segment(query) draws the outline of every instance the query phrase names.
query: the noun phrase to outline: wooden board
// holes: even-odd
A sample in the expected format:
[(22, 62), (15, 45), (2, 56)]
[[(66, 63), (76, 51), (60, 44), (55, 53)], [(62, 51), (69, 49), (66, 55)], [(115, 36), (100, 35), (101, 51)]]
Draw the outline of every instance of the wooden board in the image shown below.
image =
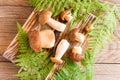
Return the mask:
[[(16, 34), (17, 33), (16, 22), (17, 21), (21, 23), (23, 25), (25, 21), (31, 13), (33, 9), (28, 3), (28, 0), (0, 0), (0, 55), (2, 55), (2, 54), (5, 50)], [(94, 80), (120, 80), (120, 26), (119, 24), (114, 33), (114, 36), (112, 42), (111, 42), (103, 49), (101, 53), (96, 56), (95, 65), (95, 75)], [(0, 56), (0, 80), (18, 80), (18, 78), (14, 75), (17, 73), (18, 69), (15, 65), (11, 63), (7, 60)], [(118, 0), (107, 0), (116, 3), (118, 7), (118, 8), (120, 12), (120, 1)], [(102, 0), (100, 1), (104, 1), (106, 0)]]

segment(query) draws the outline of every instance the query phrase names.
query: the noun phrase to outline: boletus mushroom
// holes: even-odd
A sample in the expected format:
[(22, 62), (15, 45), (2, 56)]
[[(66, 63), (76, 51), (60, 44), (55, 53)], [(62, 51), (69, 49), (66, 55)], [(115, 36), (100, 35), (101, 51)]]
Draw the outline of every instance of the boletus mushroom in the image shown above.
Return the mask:
[(42, 25), (46, 24), (46, 23), (51, 27), (56, 30), (62, 32), (65, 30), (66, 26), (66, 25), (55, 20), (51, 18), (52, 14), (52, 12), (50, 11), (44, 11), (44, 10), (40, 12), (39, 17), (39, 23)]
[(55, 42), (55, 36), (53, 31), (51, 30), (44, 30), (40, 31), (36, 30), (32, 30), (34, 31), (30, 31), (28, 34), (29, 42), (31, 48), (36, 52), (40, 52), (42, 49), (43, 48), (52, 48), (54, 46)]
[(62, 57), (65, 53), (69, 47), (69, 45), (70, 45), (68, 41), (64, 39), (62, 39), (58, 45), (56, 50), (55, 57), (51, 57), (51, 61), (58, 64), (62, 64), (63, 62), (61, 58), (62, 58)]
[(74, 28), (74, 29), (70, 31), (69, 38), (70, 41), (77, 41), (81, 43), (82, 44), (84, 42), (85, 38), (84, 34), (80, 33), (78, 28)]
[(82, 50), (81, 46), (75, 46), (72, 48), (72, 52), (70, 54), (70, 58), (73, 60), (78, 62), (79, 61), (82, 59)]

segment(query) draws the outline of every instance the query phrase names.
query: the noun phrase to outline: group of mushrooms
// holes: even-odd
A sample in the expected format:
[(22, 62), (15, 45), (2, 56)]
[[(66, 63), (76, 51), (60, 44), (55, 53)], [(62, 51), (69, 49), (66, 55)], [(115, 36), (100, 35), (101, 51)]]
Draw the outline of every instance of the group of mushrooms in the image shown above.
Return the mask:
[[(63, 23), (56, 20), (52, 18), (51, 19), (52, 13), (51, 11), (45, 11), (43, 10), (39, 12), (39, 28), (36, 28), (30, 31), (29, 31), (28, 35), (30, 47), (36, 52), (41, 52), (42, 50), (42, 48), (46, 48), (49, 49), (54, 47), (55, 45), (56, 40), (54, 30), (55, 30), (62, 33), (66, 28), (66, 24)], [(81, 33), (78, 32), (80, 31), (76, 28), (72, 29), (74, 30), (71, 30), (69, 34), (68, 33), (69, 39), (61, 39), (61, 40), (58, 44), (56, 48), (55, 55), (54, 57), (51, 57), (51, 61), (58, 64), (62, 64), (63, 62), (63, 60), (61, 59), (66, 52), (70, 47), (71, 46), (71, 42), (76, 43), (76, 42), (79, 43), (79, 44), (72, 46), (70, 54), (70, 58), (75, 61), (80, 61), (82, 56), (81, 57), (82, 53), (82, 49), (81, 45), (84, 41), (85, 39), (85, 35)], [(61, 20), (65, 21), (64, 20), (68, 22), (72, 20), (72, 17), (70, 12), (72, 11), (70, 10), (67, 10), (63, 11), (60, 15)], [(45, 26), (43, 25), (48, 25), (48, 26), (53, 29), (47, 29), (41, 30), (40, 26)]]

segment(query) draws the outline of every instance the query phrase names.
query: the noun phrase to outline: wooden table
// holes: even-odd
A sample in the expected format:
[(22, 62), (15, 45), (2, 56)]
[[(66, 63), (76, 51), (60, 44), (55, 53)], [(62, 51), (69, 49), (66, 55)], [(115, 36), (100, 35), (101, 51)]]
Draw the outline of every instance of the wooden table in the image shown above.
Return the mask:
[[(17, 33), (16, 22), (17, 21), (21, 23), (22, 24), (24, 24), (25, 21), (28, 17), (32, 11), (33, 9), (32, 7), (28, 5), (28, 1), (26, 0), (0, 0), (0, 80), (17, 80), (17, 77), (15, 77), (16, 72), (17, 74), (18, 68), (13, 64), (7, 60), (5, 59), (1, 56), (2, 54), (5, 50), (16, 34)], [(118, 25), (114, 34), (113, 40), (103, 49), (101, 53), (96, 56), (95, 65), (95, 75), (94, 80), (120, 80), (120, 26)], [(120, 11), (120, 0), (107, 0), (116, 3)]]

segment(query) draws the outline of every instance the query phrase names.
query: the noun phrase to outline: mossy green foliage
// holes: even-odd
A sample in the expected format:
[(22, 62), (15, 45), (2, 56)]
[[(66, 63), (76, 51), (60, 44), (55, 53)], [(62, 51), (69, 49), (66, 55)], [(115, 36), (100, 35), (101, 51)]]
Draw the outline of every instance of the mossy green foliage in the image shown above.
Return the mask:
[[(82, 66), (81, 68), (73, 61), (69, 59), (64, 59), (65, 63), (65, 64), (60, 70), (56, 72), (52, 78), (52, 80), (92, 80), (94, 73), (94, 60), (95, 56), (104, 46), (106, 44), (112, 39), (112, 35), (115, 29), (116, 25), (116, 17), (120, 22), (120, 15), (117, 8), (115, 4), (108, 2), (106, 2), (102, 3), (97, 0), (74, 0), (29, 0), (31, 4), (32, 5), (37, 9), (43, 9), (47, 10), (51, 7), (52, 7), (53, 17), (54, 17), (60, 14), (60, 12), (64, 10), (67, 7), (71, 7), (72, 11), (73, 20), (72, 20), (70, 28), (72, 29), (74, 25), (77, 21), (82, 20), (84, 21), (86, 17), (87, 17), (89, 13), (94, 13), (92, 14), (96, 15), (96, 19), (94, 23), (93, 22), (94, 27), (88, 33), (89, 36), (88, 41), (88, 50), (86, 50), (85, 55), (81, 62)], [(23, 30), (19, 24), (18, 25), (18, 37), (19, 47), (19, 51), (21, 54), (16, 58), (19, 58), (15, 61), (19, 63), (16, 64), (21, 67), (26, 69), (26, 71), (23, 71), (18, 74), (21, 80), (44, 80), (45, 78), (53, 68), (53, 64), (50, 60), (50, 57), (52, 53), (46, 54), (46, 50), (41, 51), (43, 52), (37, 53), (35, 52), (30, 48), (27, 35), (25, 31)]]

